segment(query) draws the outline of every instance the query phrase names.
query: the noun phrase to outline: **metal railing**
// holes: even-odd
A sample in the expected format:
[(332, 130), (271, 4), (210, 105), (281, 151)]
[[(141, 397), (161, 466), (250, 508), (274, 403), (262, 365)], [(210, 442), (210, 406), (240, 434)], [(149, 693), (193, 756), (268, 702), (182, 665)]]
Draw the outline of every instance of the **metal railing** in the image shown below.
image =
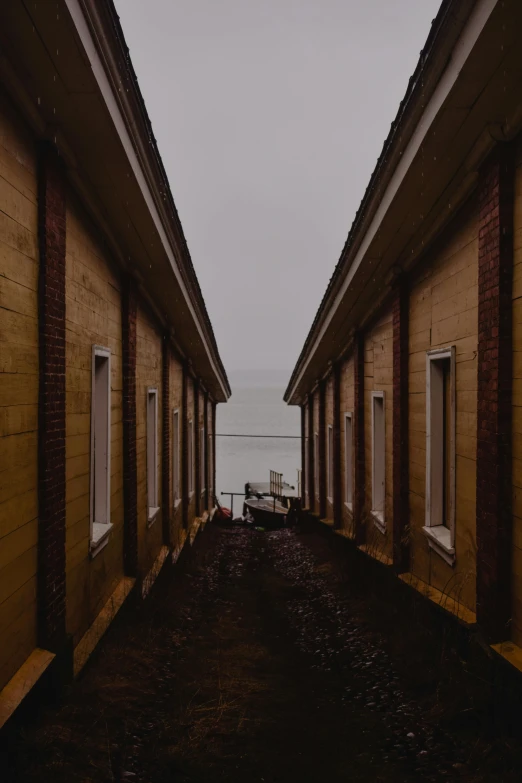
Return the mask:
[(270, 470), (270, 494), (276, 497), (282, 497), (283, 493), (283, 474)]

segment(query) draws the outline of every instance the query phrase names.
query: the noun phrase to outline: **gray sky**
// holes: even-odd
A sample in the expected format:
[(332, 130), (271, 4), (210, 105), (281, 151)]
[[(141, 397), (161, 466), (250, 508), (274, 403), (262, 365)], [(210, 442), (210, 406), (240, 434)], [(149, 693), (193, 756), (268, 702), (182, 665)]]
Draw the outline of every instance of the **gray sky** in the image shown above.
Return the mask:
[(290, 374), (332, 273), (385, 138), (441, 0), (120, 0), (116, 4), (220, 349), (226, 369), (270, 368)]

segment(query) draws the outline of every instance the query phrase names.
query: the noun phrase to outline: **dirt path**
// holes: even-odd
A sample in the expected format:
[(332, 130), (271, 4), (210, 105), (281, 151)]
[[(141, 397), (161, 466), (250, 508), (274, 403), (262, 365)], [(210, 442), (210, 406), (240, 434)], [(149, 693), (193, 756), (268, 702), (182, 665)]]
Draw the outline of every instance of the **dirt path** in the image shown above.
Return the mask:
[(444, 733), (426, 715), (426, 699), (415, 699), (397, 672), (383, 635), (361, 615), (360, 607), (343, 588), (339, 568), (318, 535), (281, 531), (270, 534), (209, 528), (198, 541), (188, 561), (173, 575), (163, 577), (148, 600), (138, 611), (127, 611), (109, 632), (98, 653), (58, 707), (47, 707), (8, 752), (9, 768), (0, 779), (28, 783), (129, 781), (136, 783), (182, 783), (263, 781), (267, 783), (428, 780), (506, 781), (520, 778), (478, 773), (469, 739)]

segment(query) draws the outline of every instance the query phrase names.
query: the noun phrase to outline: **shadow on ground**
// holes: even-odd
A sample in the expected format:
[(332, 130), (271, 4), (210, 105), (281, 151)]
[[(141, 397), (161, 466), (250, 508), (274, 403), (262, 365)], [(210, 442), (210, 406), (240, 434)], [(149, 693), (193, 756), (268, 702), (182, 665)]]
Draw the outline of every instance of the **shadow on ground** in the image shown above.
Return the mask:
[(209, 526), (179, 568), (161, 575), (150, 598), (141, 607), (124, 609), (80, 679), (69, 688), (59, 704), (44, 706), (3, 748), (1, 780), (16, 783), (96, 783), (128, 781), (135, 783), (182, 783), (263, 781), (267, 783), (361, 781), (519, 781), (520, 744), (495, 732), (473, 700), (481, 682), (467, 671), (451, 638), (433, 626), (428, 629), (410, 607), (393, 604), (355, 579), (356, 565), (328, 539), (311, 529), (266, 533)]

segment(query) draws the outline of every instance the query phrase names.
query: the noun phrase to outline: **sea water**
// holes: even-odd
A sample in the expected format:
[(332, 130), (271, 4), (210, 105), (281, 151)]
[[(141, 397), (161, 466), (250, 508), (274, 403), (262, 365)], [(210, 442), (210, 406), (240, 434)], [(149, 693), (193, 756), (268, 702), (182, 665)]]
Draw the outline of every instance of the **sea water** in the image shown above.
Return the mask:
[[(233, 394), (228, 403), (217, 406), (216, 481), (219, 501), (229, 507), (230, 499), (220, 493), (232, 492), (243, 493), (246, 481), (269, 482), (270, 469), (283, 474), (283, 480), (297, 487), (297, 472), (301, 462), (300, 427), (300, 408), (288, 405), (283, 401), (284, 387), (239, 387), (232, 385)], [(225, 437), (231, 435), (272, 435), (295, 436), (291, 438)], [(240, 514), (242, 509), (241, 497), (234, 500), (234, 514)]]

